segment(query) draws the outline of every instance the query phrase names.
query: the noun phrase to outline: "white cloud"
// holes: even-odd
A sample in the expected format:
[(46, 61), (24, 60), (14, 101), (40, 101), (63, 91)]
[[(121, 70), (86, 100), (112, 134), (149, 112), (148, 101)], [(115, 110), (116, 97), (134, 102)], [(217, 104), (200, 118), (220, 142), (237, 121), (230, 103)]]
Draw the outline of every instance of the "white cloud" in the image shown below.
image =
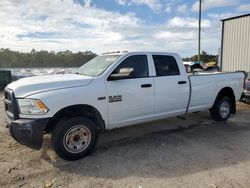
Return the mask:
[[(212, 8), (219, 7), (225, 7), (234, 5), (238, 3), (240, 1), (238, 0), (205, 0), (203, 1), (202, 2), (202, 10), (205, 11)], [(192, 10), (197, 12), (198, 10), (199, 12), (199, 1), (197, 1), (193, 4), (192, 9)]]
[(177, 10), (178, 12), (183, 14), (188, 12), (188, 6), (185, 4), (181, 4), (183, 5), (178, 5)]
[[(188, 28), (198, 28), (198, 19), (191, 17), (175, 17), (169, 20), (169, 26), (171, 27)], [(211, 27), (211, 22), (207, 19), (203, 19), (201, 23), (201, 26), (206, 28), (207, 27)]]
[[(196, 18), (190, 17), (175, 17), (161, 24), (149, 24), (132, 13), (121, 14), (117, 12), (108, 11), (95, 7), (91, 1), (86, 1), (83, 6), (77, 3), (73, 0), (45, 0), (41, 1), (25, 0), (2, 0), (0, 8), (0, 17), (3, 18), (0, 23), (0, 48), (8, 48), (21, 51), (29, 51), (33, 48), (40, 50), (54, 50), (52, 51), (67, 50), (78, 51), (91, 50), (96, 53), (100, 53), (111, 50), (143, 50), (162, 51), (177, 52), (184, 56), (189, 56), (196, 53), (197, 37), (197, 28), (198, 22)], [(219, 46), (219, 41), (220, 33), (216, 25), (216, 30), (213, 30), (213, 23), (208, 20), (203, 20), (202, 24), (203, 28), (210, 31), (203, 36), (206, 36), (203, 49), (212, 49), (216, 53)]]
[(170, 13), (172, 9), (171, 4), (172, 3), (167, 3), (165, 10), (165, 12)]
[(191, 31), (185, 32), (185, 34), (182, 32), (172, 32), (166, 31), (162, 31), (158, 33), (155, 36), (155, 38), (168, 40), (168, 42), (179, 42), (181, 40), (194, 40), (196, 39), (196, 35), (195, 31)]
[(120, 5), (124, 6), (128, 5), (129, 6), (133, 4), (138, 5), (145, 5), (147, 6), (154, 11), (159, 11), (161, 8), (161, 4), (159, 0), (116, 0), (116, 2)]
[(127, 4), (127, 0), (116, 0), (116, 2), (120, 5), (125, 6)]
[(237, 11), (242, 12), (249, 11), (250, 13), (250, 4), (243, 4), (245, 5), (240, 5), (237, 9)]
[(225, 12), (223, 13), (212, 13), (208, 14), (208, 17), (214, 20), (216, 20), (220, 21), (220, 20), (235, 16), (239, 15), (238, 14), (238, 13), (229, 12)]
[[(123, 38), (131, 33), (131, 30), (135, 30), (142, 22), (132, 14), (121, 15), (121, 14), (98, 9), (93, 7), (87, 7), (76, 4), (71, 0), (37, 1), (39, 2), (29, 1), (16, 1), (16, 3), (5, 0), (0, 9), (0, 16), (6, 18), (0, 22), (0, 31), (1, 35), (0, 46), (13, 48), (15, 46), (19, 47), (23, 45), (27, 48), (27, 44), (31, 48), (39, 48), (44, 47), (50, 50), (52, 46), (60, 50), (69, 48), (76, 50), (90, 49), (95, 51), (99, 43), (101, 47), (110, 44), (119, 43)], [(40, 35), (45, 33), (46, 37), (42, 38), (30, 36), (35, 33), (41, 33)], [(54, 33), (53, 36), (46, 35), (46, 33)]]
[(84, 6), (86, 7), (90, 7), (92, 2), (92, 0), (84, 0)]

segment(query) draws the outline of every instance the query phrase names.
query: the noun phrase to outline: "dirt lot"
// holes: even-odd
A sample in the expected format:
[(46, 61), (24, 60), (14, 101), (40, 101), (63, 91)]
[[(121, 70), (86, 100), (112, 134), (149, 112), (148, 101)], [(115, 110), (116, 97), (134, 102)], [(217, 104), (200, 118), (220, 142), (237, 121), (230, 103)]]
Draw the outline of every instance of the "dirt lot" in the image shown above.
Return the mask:
[(56, 156), (50, 146), (49, 136), (46, 136), (44, 146), (40, 151), (35, 151), (18, 144), (8, 135), (8, 131), (5, 127), (3, 116), (3, 106), (1, 102), (0, 109), (0, 187), (88, 187), (92, 188), (105, 187), (125, 187), (138, 188), (167, 187), (209, 187), (213, 188), (218, 187), (250, 187), (250, 105), (239, 103), (237, 106), (238, 110), (238, 114), (234, 116), (226, 123), (217, 123), (211, 120), (207, 112), (203, 113), (193, 114), (186, 116), (187, 120), (183, 120), (176, 118), (119, 129), (101, 135), (98, 146), (95, 152), (87, 158), (74, 162), (66, 162)]

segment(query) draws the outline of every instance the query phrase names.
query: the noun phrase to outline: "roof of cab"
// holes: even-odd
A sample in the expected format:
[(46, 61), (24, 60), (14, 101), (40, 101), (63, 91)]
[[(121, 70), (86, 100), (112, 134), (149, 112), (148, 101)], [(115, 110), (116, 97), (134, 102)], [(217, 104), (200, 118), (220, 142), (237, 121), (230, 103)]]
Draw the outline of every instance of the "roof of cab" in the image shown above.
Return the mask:
[(144, 53), (148, 53), (159, 54), (174, 55), (179, 55), (176, 53), (165, 52), (149, 51), (115, 51), (111, 52), (107, 52), (102, 54), (103, 55), (122, 55), (129, 54)]
[(126, 53), (128, 53), (128, 51), (114, 51), (110, 52), (106, 52), (101, 55), (122, 55)]

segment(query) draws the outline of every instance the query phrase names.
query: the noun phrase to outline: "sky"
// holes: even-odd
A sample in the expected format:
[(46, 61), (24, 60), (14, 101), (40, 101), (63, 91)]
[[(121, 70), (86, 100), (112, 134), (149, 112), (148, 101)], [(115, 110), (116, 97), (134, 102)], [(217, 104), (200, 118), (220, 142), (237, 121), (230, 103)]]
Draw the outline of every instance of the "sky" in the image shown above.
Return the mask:
[[(7, 48), (17, 51), (28, 52), (32, 49), (40, 50), (57, 51), (70, 50), (74, 52), (90, 50), (98, 54), (105, 52), (121, 50), (136, 51), (151, 51), (172, 52), (179, 53), (183, 58), (197, 54), (198, 38), (198, 1), (194, 0), (38, 0), (1, 0), (0, 11), (0, 48)], [(221, 19), (242, 14), (250, 13), (250, 0), (202, 0), (202, 32), (201, 49), (213, 54), (217, 54), (220, 47), (221, 35)]]

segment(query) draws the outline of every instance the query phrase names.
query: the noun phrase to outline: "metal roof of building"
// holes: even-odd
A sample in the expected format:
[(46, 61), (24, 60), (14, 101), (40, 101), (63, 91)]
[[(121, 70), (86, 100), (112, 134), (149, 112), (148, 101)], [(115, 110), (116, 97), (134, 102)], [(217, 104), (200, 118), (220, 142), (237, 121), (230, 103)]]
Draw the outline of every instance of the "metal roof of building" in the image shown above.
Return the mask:
[(245, 14), (241, 15), (240, 15), (227, 18), (223, 19), (220, 20), (223, 21), (223, 22), (228, 20), (235, 19), (243, 17), (250, 16), (250, 13)]

